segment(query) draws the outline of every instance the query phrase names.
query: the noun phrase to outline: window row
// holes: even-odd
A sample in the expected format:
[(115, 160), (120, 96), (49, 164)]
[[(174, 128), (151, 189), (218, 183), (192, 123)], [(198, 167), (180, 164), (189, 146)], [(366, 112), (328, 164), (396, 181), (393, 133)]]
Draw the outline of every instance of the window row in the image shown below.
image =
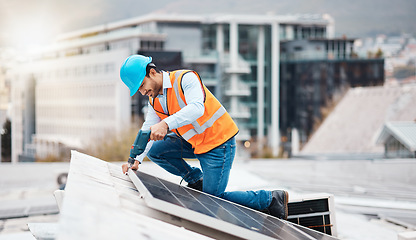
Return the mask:
[(64, 84), (44, 85), (38, 87), (36, 93), (36, 98), (39, 100), (53, 100), (57, 99), (62, 100), (69, 99), (73, 100), (78, 99), (85, 99), (85, 100), (97, 98), (105, 98), (107, 99), (114, 98), (116, 89), (114, 85), (110, 83), (106, 84), (66, 84), (62, 83)]
[(36, 109), (36, 114), (37, 118), (42, 119), (64, 119), (69, 120), (67, 119), (82, 120), (92, 120), (97, 121), (104, 120), (106, 121), (111, 120), (111, 121), (115, 120), (115, 107), (113, 106), (66, 106), (68, 107), (62, 106), (38, 106)]
[(40, 134), (67, 136), (71, 136), (75, 138), (82, 139), (86, 141), (91, 140), (91, 138), (102, 136), (104, 132), (105, 132), (109, 131), (110, 127), (97, 127), (89, 126), (77, 127), (73, 126), (69, 127), (63, 127), (59, 125), (51, 125), (41, 124), (37, 126), (37, 133)]
[(37, 79), (53, 79), (81, 77), (92, 76), (106, 74), (116, 71), (116, 68), (115, 63), (102, 63), (100, 64), (95, 64), (80, 66), (69, 67), (64, 69), (57, 69), (45, 72), (41, 72), (33, 75)]

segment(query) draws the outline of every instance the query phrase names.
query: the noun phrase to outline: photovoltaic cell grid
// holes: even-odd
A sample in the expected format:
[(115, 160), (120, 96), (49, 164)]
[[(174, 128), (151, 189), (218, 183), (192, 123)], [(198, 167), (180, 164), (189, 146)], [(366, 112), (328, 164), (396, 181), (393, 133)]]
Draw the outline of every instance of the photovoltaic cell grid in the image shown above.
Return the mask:
[[(169, 182), (142, 172), (129, 171), (129, 175), (135, 185), (143, 195), (146, 203), (150, 206), (159, 210), (191, 221), (196, 222), (239, 237), (246, 238), (301, 239), (320, 239), (324, 240), (336, 238), (304, 227), (287, 222), (259, 212), (201, 192)], [(175, 212), (175, 208), (181, 210)]]

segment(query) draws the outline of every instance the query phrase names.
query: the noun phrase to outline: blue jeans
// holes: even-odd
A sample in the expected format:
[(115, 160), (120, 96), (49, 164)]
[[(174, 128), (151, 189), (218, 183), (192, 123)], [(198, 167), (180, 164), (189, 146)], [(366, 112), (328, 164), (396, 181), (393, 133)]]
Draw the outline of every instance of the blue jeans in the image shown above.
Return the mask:
[[(224, 192), (228, 183), (230, 172), (235, 155), (236, 144), (234, 136), (223, 144), (213, 149), (206, 153), (200, 154), (194, 154), (192, 146), (186, 140), (171, 133), (166, 140), (158, 141), (154, 142), (151, 149), (148, 153), (148, 158), (169, 172), (175, 175), (180, 176), (187, 182), (192, 184), (203, 178), (203, 191), (213, 195), (242, 205), (248, 207), (259, 210), (263, 210), (269, 206), (272, 200), (272, 195), (270, 191), (261, 190), (257, 191), (242, 191)], [(197, 158), (200, 162), (202, 170), (196, 167), (192, 167), (182, 158)]]

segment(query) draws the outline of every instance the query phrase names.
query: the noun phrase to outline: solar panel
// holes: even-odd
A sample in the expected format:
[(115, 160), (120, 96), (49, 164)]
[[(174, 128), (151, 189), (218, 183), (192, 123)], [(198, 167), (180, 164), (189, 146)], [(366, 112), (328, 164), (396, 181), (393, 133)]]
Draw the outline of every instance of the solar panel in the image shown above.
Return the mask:
[(324, 240), (337, 238), (321, 233), (271, 216), (251, 209), (216, 197), (208, 194), (185, 187), (173, 183), (150, 175), (142, 172), (129, 170), (129, 177), (138, 189), (144, 199), (145, 203), (150, 207), (169, 214), (198, 223), (217, 230), (245, 239), (320, 239)]

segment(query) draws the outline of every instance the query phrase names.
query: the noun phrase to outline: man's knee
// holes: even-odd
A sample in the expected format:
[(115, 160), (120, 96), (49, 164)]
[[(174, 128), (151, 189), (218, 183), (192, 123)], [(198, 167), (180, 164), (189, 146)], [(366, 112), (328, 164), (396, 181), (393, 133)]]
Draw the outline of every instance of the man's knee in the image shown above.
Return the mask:
[(151, 160), (155, 160), (162, 159), (164, 155), (168, 148), (165, 141), (154, 141), (152, 146), (147, 154), (147, 157)]
[(147, 157), (151, 160), (158, 160), (162, 159), (163, 151), (162, 152), (163, 147), (160, 146), (160, 143), (156, 142), (155, 141), (147, 154)]
[(204, 186), (203, 188), (203, 192), (207, 193), (214, 196), (221, 198), (223, 198), (225, 192), (218, 189), (219, 188), (213, 188), (215, 189), (207, 187)]
[(154, 161), (152, 160), (156, 160), (161, 159), (160, 152), (155, 150), (153, 147), (152, 147), (147, 154), (147, 156), (150, 160)]

